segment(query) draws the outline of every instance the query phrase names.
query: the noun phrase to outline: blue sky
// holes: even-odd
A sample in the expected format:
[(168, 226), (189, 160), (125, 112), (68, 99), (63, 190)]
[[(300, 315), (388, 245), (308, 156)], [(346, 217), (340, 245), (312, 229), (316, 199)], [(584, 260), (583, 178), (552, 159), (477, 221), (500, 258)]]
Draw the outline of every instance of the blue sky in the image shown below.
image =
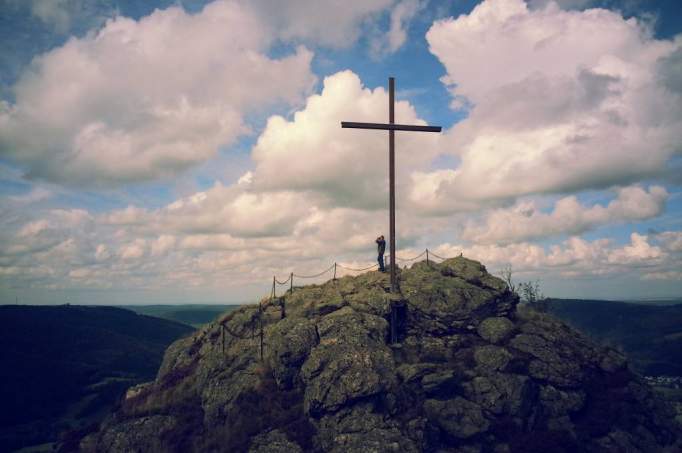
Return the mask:
[(350, 5), (299, 0), (277, 3), (231, 1), (0, 0), (0, 223), (0, 303), (112, 303), (247, 302), (264, 295), (272, 274), (314, 273), (336, 260), (358, 268), (373, 262), (373, 238), (387, 230), (386, 139), (383, 133), (340, 130), (339, 120), (384, 121), (387, 115), (387, 77), (397, 77), (397, 121), (443, 125), (442, 135), (398, 134), (398, 254), (411, 257), (427, 247), (446, 257), (460, 254), (481, 261), (494, 273), (511, 264), (516, 280), (539, 280), (546, 295), (621, 299), (679, 297), (682, 289), (682, 205), (679, 175), (682, 129), (682, 7), (676, 1), (506, 0), (467, 1), (373, 0)]

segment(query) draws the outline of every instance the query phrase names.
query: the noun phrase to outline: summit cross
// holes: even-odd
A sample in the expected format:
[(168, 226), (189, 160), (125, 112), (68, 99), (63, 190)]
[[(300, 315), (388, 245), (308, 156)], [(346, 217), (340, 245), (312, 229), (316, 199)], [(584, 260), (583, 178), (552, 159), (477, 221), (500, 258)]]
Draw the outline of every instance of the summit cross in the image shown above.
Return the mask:
[(389, 123), (374, 123), (352, 122), (341, 121), (341, 128), (369, 129), (376, 130), (389, 130), (389, 204), (390, 218), (389, 222), (390, 240), (390, 254), (391, 258), (390, 267), (391, 293), (397, 293), (396, 265), (395, 236), (395, 131), (441, 132), (441, 126), (427, 126), (395, 124), (394, 119), (395, 93), (395, 78), (389, 77)]

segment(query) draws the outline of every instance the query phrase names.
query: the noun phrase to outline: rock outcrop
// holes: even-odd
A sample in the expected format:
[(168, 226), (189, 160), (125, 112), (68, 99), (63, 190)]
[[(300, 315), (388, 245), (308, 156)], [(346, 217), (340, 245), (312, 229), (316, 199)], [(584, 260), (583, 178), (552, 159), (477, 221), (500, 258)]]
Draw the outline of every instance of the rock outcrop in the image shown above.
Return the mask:
[[(401, 298), (389, 295), (387, 275), (375, 272), (295, 289), (285, 296), (286, 317), (282, 320), (280, 304), (264, 301), (262, 318), (257, 306), (246, 306), (169, 347), (155, 382), (131, 390), (118, 411), (96, 432), (82, 439), (81, 450), (92, 452), (172, 451), (328, 452), (522, 452), (681, 451), (680, 430), (670, 411), (630, 369), (620, 353), (599, 346), (550, 316), (517, 307), (518, 297), (479, 263), (461, 257), (438, 264), (422, 262), (400, 272)], [(259, 321), (263, 323), (263, 360), (260, 359)], [(392, 319), (399, 342), (390, 345)], [(392, 304), (399, 315), (391, 317)]]

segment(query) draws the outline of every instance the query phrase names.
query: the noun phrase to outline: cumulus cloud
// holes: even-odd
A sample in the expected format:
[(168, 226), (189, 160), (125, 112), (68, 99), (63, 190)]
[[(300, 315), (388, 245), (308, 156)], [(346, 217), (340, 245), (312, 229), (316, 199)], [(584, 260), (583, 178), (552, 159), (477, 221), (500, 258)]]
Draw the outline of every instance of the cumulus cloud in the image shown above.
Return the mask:
[(146, 252), (147, 245), (145, 239), (136, 239), (130, 243), (123, 245), (120, 249), (119, 253), (120, 257), (124, 260), (136, 260), (144, 256)]
[(446, 67), (444, 79), (455, 99), (453, 106), (469, 105), (471, 110), (467, 119), (457, 124), (448, 134), (450, 150), (460, 159), (459, 167), (415, 174), (412, 199), (438, 210), (453, 211), (472, 200), (484, 201), (510, 199), (527, 194), (564, 192), (633, 182), (663, 172), (670, 157), (679, 152), (682, 139), (682, 98), (676, 83), (675, 68), (682, 42), (654, 40), (647, 26), (633, 18), (626, 20), (616, 12), (599, 9), (580, 11), (563, 11), (554, 4), (531, 11), (522, 0), (486, 0), (467, 15), (435, 22), (427, 34), (430, 49)]
[(506, 265), (511, 264), (514, 271), (522, 275), (529, 274), (536, 274), (572, 277), (606, 276), (616, 274), (633, 273), (640, 278), (656, 273), (661, 276), (682, 265), (682, 257), (665, 252), (661, 247), (653, 243), (653, 237), (632, 232), (629, 243), (620, 245), (609, 239), (598, 239), (590, 241), (574, 236), (560, 243), (546, 247), (528, 242), (520, 242), (506, 245), (484, 244), (463, 245), (459, 244), (442, 244), (434, 251), (449, 256), (462, 252), (465, 256), (478, 260), (494, 269), (499, 269)]
[(667, 231), (657, 235), (658, 240), (660, 241), (665, 249), (671, 252), (682, 252), (682, 231)]
[(655, 261), (663, 257), (664, 253), (660, 247), (651, 245), (648, 241), (648, 237), (645, 235), (641, 235), (636, 233), (632, 233), (631, 238), (631, 244), (625, 246), (619, 249), (612, 251), (608, 258), (609, 262), (619, 264), (637, 262), (649, 262)]
[[(23, 228), (56, 239), (39, 250), (3, 255), (5, 272), (24, 273), (17, 281), (30, 284), (99, 287), (110, 285), (214, 285), (228, 272), (231, 282), (248, 283), (293, 267), (302, 274), (319, 272), (334, 258), (360, 268), (372, 263), (375, 237), (387, 230), (387, 132), (343, 130), (340, 126), (340, 120), (381, 121), (387, 114), (388, 95), (383, 88), (366, 89), (353, 72), (345, 71), (326, 78), (321, 94), (309, 97), (304, 107), (289, 120), (279, 117), (271, 117), (253, 149), (254, 168), (246, 172), (232, 185), (214, 184), (211, 188), (185, 196), (156, 209), (136, 205), (97, 214), (48, 211), (30, 221), (18, 222), (8, 233), (7, 242), (28, 243), (28, 239), (16, 234)], [(437, 136), (426, 134), (401, 134), (397, 149), (399, 189), (404, 192), (410, 170), (428, 165), (437, 151)], [(430, 225), (419, 221), (407, 206), (399, 212), (399, 248), (410, 247)], [(396, 117), (399, 122), (423, 124), (409, 103), (402, 101), (397, 104)]]
[(510, 208), (495, 209), (487, 215), (483, 224), (476, 222), (469, 222), (461, 234), (463, 238), (478, 243), (510, 243), (564, 234), (576, 235), (602, 225), (649, 219), (658, 216), (663, 212), (668, 195), (667, 191), (662, 186), (651, 186), (648, 191), (639, 186), (633, 186), (616, 189), (616, 198), (605, 206), (597, 204), (590, 207), (582, 205), (574, 195), (559, 199), (554, 205), (554, 209), (548, 213), (543, 212), (533, 201), (520, 202)]
[[(291, 121), (279, 116), (271, 117), (253, 149), (252, 155), (256, 168), (251, 176), (254, 189), (310, 191), (324, 195), (339, 205), (374, 209), (385, 206), (388, 194), (388, 147), (387, 132), (340, 128), (340, 121), (381, 122), (387, 121), (388, 107), (388, 93), (381, 87), (371, 90), (363, 86), (358, 76), (350, 71), (344, 71), (325, 78), (322, 93), (309, 97), (304, 108), (296, 113)], [(398, 190), (405, 192), (411, 170), (427, 166), (438, 152), (439, 135), (424, 133), (398, 133), (396, 141), (396, 166)], [(395, 109), (396, 123), (425, 124), (407, 101), (398, 101)]]
[(531, 8), (537, 8), (541, 9), (547, 7), (551, 3), (555, 3), (559, 5), (562, 9), (579, 9), (594, 5), (600, 1), (598, 0), (529, 0), (528, 3)]
[[(100, 214), (79, 210), (48, 210), (36, 213), (23, 222), (10, 222), (6, 216), (0, 220), (0, 287), (69, 288), (241, 288), (245, 285), (261, 285), (246, 297), (254, 297), (264, 292), (264, 282), (274, 274), (282, 276), (294, 271), (301, 275), (317, 274), (335, 261), (356, 268), (372, 265), (374, 257), (373, 238), (386, 229), (386, 212), (354, 208), (326, 206), (311, 192), (252, 192), (245, 185), (224, 186), (217, 184), (213, 188), (185, 197), (158, 209), (132, 207)], [(634, 233), (625, 245), (606, 239), (589, 240), (573, 237), (550, 247), (521, 241), (507, 245), (487, 244), (431, 245), (436, 254), (448, 257), (464, 252), (465, 256), (479, 260), (494, 270), (509, 262), (520, 275), (535, 274), (571, 277), (632, 274), (636, 278), (672, 280), (682, 261), (678, 245), (681, 231), (667, 231), (650, 235)], [(427, 222), (407, 212), (400, 219), (399, 256), (413, 256), (422, 250), (417, 240), (434, 234), (451, 238), (455, 231), (448, 220)], [(614, 207), (633, 199), (623, 194), (601, 209), (616, 213)], [(656, 194), (654, 188), (642, 192), (645, 198)], [(241, 197), (246, 197), (247, 203), (239, 207)], [(631, 208), (619, 208), (625, 213)]]
[(251, 8), (231, 1), (215, 1), (194, 16), (177, 7), (157, 11), (137, 21), (122, 17), (111, 19), (97, 32), (79, 39), (73, 38), (62, 46), (37, 58), (15, 86), (16, 103), (0, 105), (0, 153), (24, 166), (29, 177), (46, 179), (69, 185), (103, 186), (173, 175), (215, 155), (219, 146), (232, 144), (238, 136), (249, 131), (243, 116), (279, 102), (294, 104), (311, 88), (315, 79), (310, 70), (311, 52), (300, 46), (292, 55), (274, 59), (267, 55), (274, 38)]

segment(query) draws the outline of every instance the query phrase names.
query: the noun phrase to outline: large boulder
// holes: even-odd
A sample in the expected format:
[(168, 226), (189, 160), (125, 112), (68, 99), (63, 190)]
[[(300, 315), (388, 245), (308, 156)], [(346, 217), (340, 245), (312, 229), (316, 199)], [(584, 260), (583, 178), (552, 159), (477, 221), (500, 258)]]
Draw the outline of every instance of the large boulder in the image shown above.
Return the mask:
[[(462, 257), (440, 263), (421, 262), (399, 272), (400, 295), (390, 294), (388, 276), (378, 271), (287, 291), (282, 300), (263, 300), (259, 306), (244, 306), (169, 347), (155, 382), (131, 389), (119, 409), (97, 431), (82, 439), (81, 450), (92, 452), (162, 451), (166, 452), (233, 451), (398, 452), (441, 451), (464, 452), (626, 451), (630, 452), (681, 451), (680, 431), (671, 408), (662, 403), (640, 377), (630, 371), (622, 354), (599, 346), (550, 316), (517, 306), (518, 297), (479, 263)], [(389, 344), (392, 326), (399, 336), (400, 344)], [(260, 338), (261, 325), (263, 334), (263, 357)], [(282, 302), (287, 316), (282, 320)]]

